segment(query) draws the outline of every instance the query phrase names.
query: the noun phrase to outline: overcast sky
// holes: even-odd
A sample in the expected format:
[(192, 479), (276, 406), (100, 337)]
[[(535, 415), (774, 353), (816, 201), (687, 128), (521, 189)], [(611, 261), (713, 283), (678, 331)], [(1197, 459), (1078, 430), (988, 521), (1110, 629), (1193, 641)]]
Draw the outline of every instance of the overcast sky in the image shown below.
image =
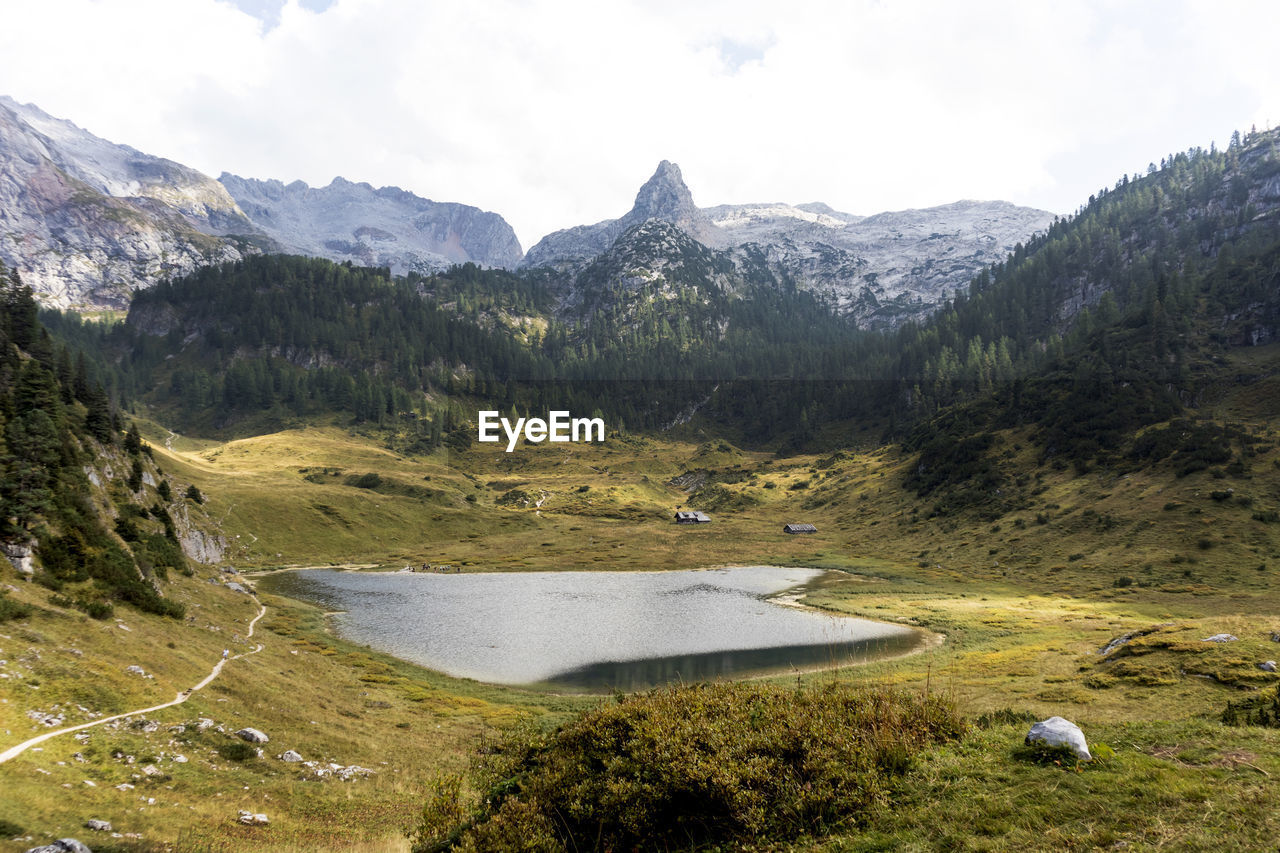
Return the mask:
[(973, 2), (698, 0), (78, 0), (0, 0), (0, 91), (104, 137), (205, 171), (326, 185), (335, 175), (498, 211), (513, 225), (525, 249), (551, 230), (620, 216), (661, 158), (678, 162), (698, 204), (823, 201), (840, 210), (863, 214), (976, 198), (1008, 200), (1068, 214), (1095, 191), (1175, 150), (1226, 143), (1232, 130), (1280, 123), (1280, 2), (1237, 2)]

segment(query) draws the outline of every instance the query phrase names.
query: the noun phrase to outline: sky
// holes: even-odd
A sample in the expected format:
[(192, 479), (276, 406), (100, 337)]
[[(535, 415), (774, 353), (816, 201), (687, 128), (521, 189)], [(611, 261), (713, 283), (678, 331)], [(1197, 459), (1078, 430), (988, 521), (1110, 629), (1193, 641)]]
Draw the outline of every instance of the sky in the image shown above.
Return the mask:
[(525, 249), (550, 231), (621, 216), (662, 158), (678, 163), (697, 204), (819, 201), (856, 215), (943, 204), (960, 199), (1001, 199), (1067, 214), (1098, 190), (1176, 150), (1227, 143), (1232, 131), (1280, 124), (1279, 2), (1245, 0), (1125, 2), (922, 0), (176, 0), (0, 0), (0, 91), (108, 139), (218, 175), (223, 172), (324, 186), (337, 176), (497, 211), (511, 223)]

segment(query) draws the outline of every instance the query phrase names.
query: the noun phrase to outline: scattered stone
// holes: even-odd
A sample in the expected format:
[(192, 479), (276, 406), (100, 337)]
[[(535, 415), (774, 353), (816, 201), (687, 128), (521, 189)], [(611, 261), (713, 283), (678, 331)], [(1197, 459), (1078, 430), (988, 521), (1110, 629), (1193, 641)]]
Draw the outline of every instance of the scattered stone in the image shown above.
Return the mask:
[(50, 844), (28, 849), (25, 853), (92, 853), (92, 849), (78, 840), (73, 838), (62, 838)]
[(1221, 643), (1238, 641), (1237, 637), (1233, 635), (1225, 633), (1220, 633), (1204, 639), (1203, 642), (1208, 642)]
[(264, 733), (256, 729), (247, 727), (235, 732), (236, 735), (246, 741), (260, 744), (269, 742), (269, 737)]
[(269, 824), (269, 819), (265, 814), (259, 813), (251, 813), (241, 809), (238, 814), (238, 822), (245, 825), (265, 825)]
[(27, 717), (45, 726), (52, 727), (62, 724), (65, 719), (65, 715), (61, 713), (48, 713), (38, 710), (33, 709), (26, 712)]
[(236, 582), (230, 582), (226, 584), (226, 588), (236, 592), (248, 594), (248, 590), (242, 585)]
[(214, 720), (206, 718), (199, 718), (196, 724), (197, 731), (202, 733), (208, 729), (216, 725)]
[(186, 726), (180, 724), (169, 727), (169, 732), (175, 734), (183, 734), (186, 730)]
[(374, 770), (356, 765), (345, 766), (335, 763), (322, 764), (314, 761), (307, 761), (302, 764), (309, 770), (309, 776), (302, 777), (316, 780), (330, 778), (335, 778), (341, 781), (349, 781), (357, 777), (365, 777), (375, 774)]
[(299, 753), (293, 750), (288, 750), (279, 756), (279, 760), (286, 762), (302, 762), (304, 759)]
[(1262, 671), (1274, 673), (1277, 672), (1277, 665), (1275, 660), (1269, 660), (1257, 665)]
[(123, 791), (127, 791), (132, 790), (136, 787), (132, 784), (128, 783), (122, 783), (114, 787), (118, 790)]
[(175, 763), (187, 763), (188, 761), (187, 757), (181, 754), (177, 754), (172, 757), (171, 761)]
[(151, 777), (163, 775), (163, 772), (153, 764), (149, 764), (142, 768), (142, 773), (147, 776)]
[(1276, 642), (1280, 643), (1280, 632), (1273, 631), (1270, 635), (1270, 639), (1272, 642)]
[(85, 824), (86, 828), (94, 831), (107, 832), (112, 832), (112, 826), (110, 822), (97, 819), (90, 819)]
[(96, 783), (94, 781), (86, 779), (87, 780), (83, 780), (83, 784), (89, 787), (96, 787)]
[(1038, 742), (1050, 746), (1066, 746), (1080, 758), (1087, 761), (1092, 760), (1085, 738), (1081, 729), (1073, 723), (1057, 715), (1034, 724), (1026, 736), (1025, 743), (1031, 745)]
[(126, 668), (125, 672), (146, 676), (145, 670), (141, 667), (137, 665), (131, 665)]

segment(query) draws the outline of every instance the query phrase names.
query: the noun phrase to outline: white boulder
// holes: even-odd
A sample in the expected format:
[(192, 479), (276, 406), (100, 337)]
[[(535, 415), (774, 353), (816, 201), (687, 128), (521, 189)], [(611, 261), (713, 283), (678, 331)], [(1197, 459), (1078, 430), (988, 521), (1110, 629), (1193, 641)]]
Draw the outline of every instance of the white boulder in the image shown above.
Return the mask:
[(1046, 720), (1035, 723), (1031, 728), (1025, 739), (1026, 744), (1042, 743), (1049, 746), (1066, 746), (1080, 758), (1087, 761), (1093, 760), (1082, 730), (1075, 724), (1056, 715)]

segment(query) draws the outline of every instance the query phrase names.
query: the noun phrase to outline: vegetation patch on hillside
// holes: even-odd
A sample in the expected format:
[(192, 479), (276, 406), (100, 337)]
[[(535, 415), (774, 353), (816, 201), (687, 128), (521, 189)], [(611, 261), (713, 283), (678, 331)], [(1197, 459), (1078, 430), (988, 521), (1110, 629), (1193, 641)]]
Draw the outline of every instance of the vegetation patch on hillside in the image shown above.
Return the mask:
[(908, 770), (917, 752), (925, 746), (959, 738), (965, 727), (952, 706), (943, 700), (834, 684), (793, 689), (755, 684), (719, 684), (669, 688), (605, 703), (549, 734), (519, 732), (487, 750), (475, 776), (479, 796), (465, 802), (458, 778), (439, 783), (414, 837), (416, 851), (520, 849), (671, 849), (713, 844), (782, 841), (857, 825), (885, 800), (890, 781)]

